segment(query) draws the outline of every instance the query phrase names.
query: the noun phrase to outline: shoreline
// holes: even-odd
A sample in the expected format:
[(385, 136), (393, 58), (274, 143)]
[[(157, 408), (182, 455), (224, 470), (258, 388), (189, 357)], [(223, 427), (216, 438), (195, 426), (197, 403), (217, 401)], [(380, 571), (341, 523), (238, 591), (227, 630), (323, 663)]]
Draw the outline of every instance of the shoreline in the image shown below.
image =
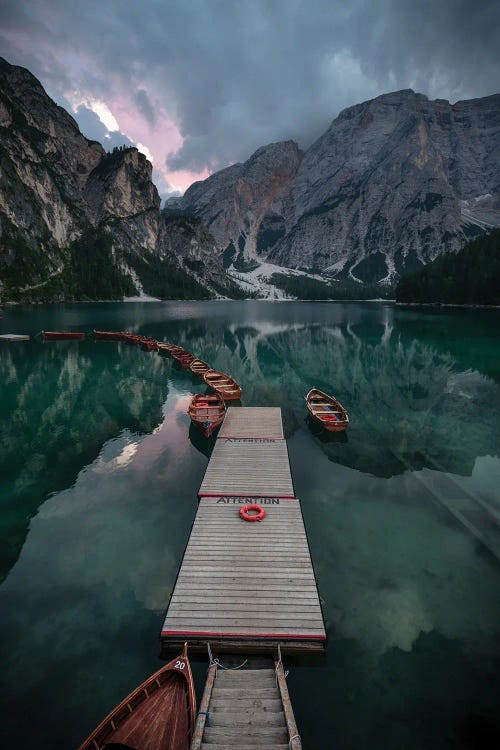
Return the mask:
[(399, 307), (425, 307), (452, 308), (475, 309), (496, 310), (500, 310), (500, 305), (473, 304), (471, 303), (453, 303), (431, 302), (423, 303), (425, 302), (400, 302), (394, 301), (394, 304)]
[(263, 302), (284, 303), (289, 302), (312, 303), (324, 303), (345, 304), (352, 303), (389, 304), (398, 307), (461, 308), (460, 309), (500, 310), (500, 305), (461, 303), (424, 302), (399, 302), (394, 299), (377, 298), (373, 299), (326, 299), (254, 298), (235, 299), (229, 298), (201, 299), (178, 299), (138, 298), (125, 298), (121, 300), (111, 299), (87, 300), (77, 300), (46, 302), (26, 302), (8, 301), (0, 302), (0, 310), (22, 306), (28, 306), (33, 307), (78, 304), (100, 304), (104, 303), (123, 304), (139, 303), (146, 304), (159, 303), (163, 304), (175, 302), (193, 303), (244, 302)]

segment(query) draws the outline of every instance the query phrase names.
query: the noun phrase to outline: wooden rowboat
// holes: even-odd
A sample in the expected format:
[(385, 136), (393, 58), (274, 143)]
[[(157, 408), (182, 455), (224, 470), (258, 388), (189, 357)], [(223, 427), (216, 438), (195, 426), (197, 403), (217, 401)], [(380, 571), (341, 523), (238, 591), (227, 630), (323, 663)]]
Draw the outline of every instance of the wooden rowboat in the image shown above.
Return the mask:
[(123, 338), (128, 344), (132, 345), (136, 345), (141, 343), (141, 337), (139, 335), (130, 333), (123, 333)]
[(210, 369), (203, 374), (203, 378), (210, 387), (221, 395), (226, 400), (240, 399), (242, 392), (242, 388), (233, 378), (228, 375), (212, 369)]
[(190, 743), (196, 718), (196, 699), (192, 675), (188, 658), (186, 644), (182, 655), (173, 660), (150, 677), (120, 703), (82, 744), (78, 750), (103, 750), (107, 748), (123, 748), (129, 750), (189, 750)]
[(142, 347), (145, 351), (156, 351), (158, 347), (158, 343), (155, 338), (135, 334), (125, 333), (121, 337), (128, 343), (134, 345), (138, 345)]
[(191, 362), (190, 367), (191, 371), (196, 375), (203, 378), (204, 373), (211, 369), (209, 365), (204, 361), (200, 359), (195, 359)]
[(186, 350), (181, 346), (169, 344), (159, 343), (158, 345), (159, 351), (163, 354), (171, 356), (175, 354), (187, 354)]
[(94, 330), (94, 335), (96, 340), (113, 340), (117, 341), (122, 340), (128, 335), (122, 332), (106, 331), (100, 331)]
[(157, 341), (155, 339), (148, 337), (143, 337), (143, 340), (140, 342), (142, 347), (145, 351), (157, 351), (158, 347)]
[(226, 412), (226, 408), (224, 400), (219, 393), (206, 395), (198, 394), (194, 395), (189, 406), (188, 413), (193, 424), (207, 437), (211, 436), (224, 419)]
[(337, 399), (317, 389), (311, 389), (305, 398), (308, 409), (313, 419), (319, 423), (327, 430), (331, 432), (339, 432), (345, 430), (349, 423), (349, 418), (347, 412)]
[(81, 332), (52, 332), (42, 331), (42, 333), (44, 340), (81, 340), (85, 339), (85, 333)]
[(188, 368), (195, 358), (191, 353), (185, 351), (181, 353), (175, 352), (171, 353), (174, 360), (184, 368)]
[(158, 352), (161, 354), (166, 355), (170, 355), (172, 350), (176, 348), (176, 345), (165, 342), (158, 342)]

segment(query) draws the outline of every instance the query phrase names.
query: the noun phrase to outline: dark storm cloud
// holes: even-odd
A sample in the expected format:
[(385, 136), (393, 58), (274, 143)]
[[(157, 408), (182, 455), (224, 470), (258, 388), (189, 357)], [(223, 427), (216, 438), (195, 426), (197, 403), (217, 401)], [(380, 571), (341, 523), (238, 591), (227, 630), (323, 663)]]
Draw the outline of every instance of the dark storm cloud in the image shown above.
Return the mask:
[(411, 87), (427, 95), (455, 100), (490, 94), (499, 91), (500, 3), (487, 0), (354, 0), (345, 3), (326, 0), (188, 0), (169, 2), (154, 0), (103, 3), (93, 0), (76, 4), (61, 0), (28, 0), (21, 5), (15, 0), (3, 0), (0, 37), (7, 60), (29, 67), (48, 87), (51, 94), (62, 96), (68, 88), (76, 85), (107, 101), (119, 85), (129, 88), (139, 112), (151, 125), (159, 115), (150, 102), (156, 102), (177, 123), (185, 143), (169, 160), (169, 168), (195, 171), (217, 168), (246, 157), (259, 146), (275, 140), (294, 138), (303, 146), (319, 135), (342, 108), (390, 90)]
[(147, 92), (143, 89), (138, 89), (133, 96), (135, 102), (138, 108), (142, 113), (150, 125), (154, 125), (156, 121), (156, 116), (154, 108), (148, 96)]

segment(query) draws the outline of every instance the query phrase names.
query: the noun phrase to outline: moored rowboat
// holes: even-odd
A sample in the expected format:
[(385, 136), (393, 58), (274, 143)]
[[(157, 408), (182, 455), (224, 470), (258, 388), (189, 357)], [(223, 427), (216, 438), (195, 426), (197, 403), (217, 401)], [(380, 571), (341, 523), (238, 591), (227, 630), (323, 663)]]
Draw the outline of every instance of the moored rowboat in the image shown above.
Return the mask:
[(81, 332), (53, 332), (42, 331), (42, 335), (45, 340), (81, 340), (85, 339), (85, 333)]
[(158, 353), (166, 355), (170, 355), (172, 350), (176, 348), (176, 345), (165, 342), (158, 342)]
[(141, 338), (139, 335), (130, 333), (124, 333), (123, 335), (123, 339), (128, 343), (132, 345), (136, 345), (140, 343)]
[(170, 356), (174, 356), (174, 354), (187, 354), (186, 350), (182, 347), (178, 345), (159, 343), (158, 346), (159, 351), (163, 354), (169, 355)]
[(135, 750), (189, 750), (190, 743), (196, 718), (196, 699), (186, 644), (182, 655), (173, 660), (150, 677), (120, 703), (82, 744), (78, 750), (103, 750), (107, 748), (125, 748)]
[(122, 332), (106, 331), (100, 331), (94, 330), (94, 335), (96, 340), (113, 340), (117, 341), (122, 340), (128, 335)]
[(210, 369), (203, 374), (203, 378), (210, 387), (221, 395), (226, 400), (240, 399), (242, 392), (242, 388), (233, 378), (226, 374), (212, 369)]
[(195, 358), (191, 353), (184, 351), (182, 353), (174, 352), (172, 354), (173, 359), (184, 368), (188, 368)]
[(339, 432), (345, 430), (349, 423), (349, 418), (347, 412), (337, 399), (317, 389), (311, 389), (305, 398), (308, 409), (313, 419), (322, 425), (327, 430), (331, 432)]
[(141, 346), (144, 350), (149, 351), (156, 351), (158, 347), (158, 343), (155, 338), (140, 335), (136, 334), (124, 333), (122, 336), (123, 340), (132, 345), (137, 345)]
[(209, 365), (204, 361), (200, 359), (195, 359), (190, 363), (190, 368), (192, 372), (202, 378), (204, 373), (211, 369)]
[(198, 394), (194, 395), (189, 406), (188, 413), (193, 424), (207, 437), (213, 434), (214, 432), (224, 419), (226, 411), (225, 401), (219, 393), (206, 395)]
[(145, 351), (157, 351), (158, 347), (157, 341), (155, 339), (148, 337), (142, 337), (142, 339), (140, 343), (142, 347)]

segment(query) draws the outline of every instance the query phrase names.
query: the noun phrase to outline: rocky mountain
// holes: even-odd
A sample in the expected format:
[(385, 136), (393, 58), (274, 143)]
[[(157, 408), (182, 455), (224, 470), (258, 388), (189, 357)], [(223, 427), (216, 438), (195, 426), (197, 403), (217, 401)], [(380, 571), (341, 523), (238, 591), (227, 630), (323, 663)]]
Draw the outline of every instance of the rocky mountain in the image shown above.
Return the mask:
[(293, 142), (273, 144), (257, 151), (247, 162), (229, 167), (190, 187), (176, 206), (200, 219), (213, 233), (219, 250), (233, 255), (236, 249), (245, 260), (264, 260), (294, 268), (311, 268), (340, 278), (369, 282), (394, 279), (414, 270), (445, 251), (457, 251), (468, 238), (500, 223), (500, 95), (451, 104), (444, 100), (431, 101), (409, 89), (384, 95), (344, 110), (317, 141), (302, 154)]
[(177, 205), (200, 219), (213, 235), (219, 248), (243, 254), (247, 258), (256, 258), (260, 251), (268, 249), (261, 244), (264, 218), (269, 232), (269, 241), (275, 239), (271, 227), (275, 215), (279, 221), (285, 210), (285, 201), (290, 191), (290, 186), (296, 175), (302, 158), (302, 153), (293, 141), (269, 144), (259, 149), (243, 164), (237, 163), (212, 175), (204, 181), (194, 183), (186, 192), (183, 198), (177, 200)]
[(167, 222), (160, 210), (160, 198), (152, 180), (152, 165), (136, 148), (117, 149), (108, 154), (101, 145), (84, 137), (73, 118), (50, 99), (39, 82), (25, 69), (0, 60), (0, 298), (33, 300), (74, 299), (89, 297), (117, 297), (142, 291), (159, 295), (166, 289), (171, 296), (213, 296), (218, 293), (231, 293), (232, 283), (226, 276), (213, 239), (197, 220), (171, 217)]

